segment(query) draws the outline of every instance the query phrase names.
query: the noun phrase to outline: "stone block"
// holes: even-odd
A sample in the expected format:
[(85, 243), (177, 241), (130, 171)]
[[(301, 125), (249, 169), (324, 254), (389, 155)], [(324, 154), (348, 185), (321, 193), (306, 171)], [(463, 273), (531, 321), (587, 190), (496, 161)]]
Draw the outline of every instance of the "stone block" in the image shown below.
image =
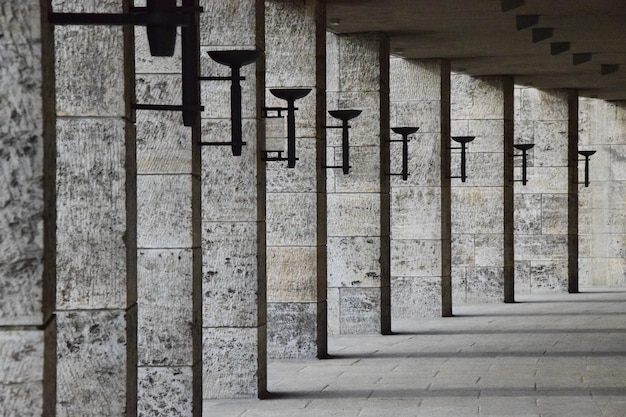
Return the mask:
[(531, 283), (531, 261), (515, 261), (514, 282), (515, 290), (515, 294), (528, 294), (532, 292)]
[(138, 390), (137, 413), (138, 417), (193, 417), (192, 407), (193, 389), (192, 384), (193, 376), (191, 367), (138, 367)]
[(125, 134), (125, 122), (121, 119), (85, 118), (57, 119), (57, 178), (56, 182), (57, 204), (57, 263), (57, 309), (110, 308), (126, 308), (126, 273), (127, 251), (125, 240), (127, 229), (126, 209)]
[[(323, 156), (318, 154), (316, 139), (312, 138), (296, 138), (296, 156), (298, 160), (294, 169), (287, 169), (287, 162), (267, 162), (266, 167), (267, 193), (280, 192), (305, 193), (303, 192), (315, 193), (321, 185), (318, 185), (316, 174), (317, 174), (318, 159), (322, 159)], [(280, 141), (280, 147), (267, 145), (265, 149), (276, 150), (287, 150), (286, 139)]]
[(531, 261), (536, 260), (565, 260), (568, 256), (567, 235), (519, 235), (515, 237), (515, 252), (516, 260), (522, 261), (525, 260)]
[(107, 311), (91, 311), (57, 312), (57, 404), (56, 411), (58, 417), (73, 417), (81, 415), (98, 415), (107, 416), (124, 415), (126, 407), (126, 368), (127, 364), (126, 345), (126, 323), (124, 310), (109, 310)]
[(439, 317), (441, 317), (441, 301), (442, 297), (441, 290), (441, 277), (399, 277), (391, 276), (391, 296), (392, 300), (391, 304), (392, 308), (391, 313), (393, 318)]
[(314, 193), (266, 193), (266, 205), (267, 244), (273, 246), (314, 246), (317, 242), (317, 195)]
[(520, 186), (516, 183), (515, 192), (520, 194), (537, 193), (556, 194), (566, 192), (568, 182), (567, 171), (567, 167), (535, 167), (527, 170), (527, 186)]
[[(380, 93), (368, 91), (358, 92), (348, 92), (342, 91), (337, 94), (336, 108), (332, 106), (332, 101), (327, 104), (327, 110), (331, 111), (334, 110), (355, 109), (363, 111), (360, 115), (355, 118), (350, 120), (349, 141), (351, 147), (370, 146), (381, 146), (381, 132), (380, 113), (381, 115)], [(327, 130), (327, 146), (341, 146), (342, 136), (342, 129), (334, 128)], [(343, 122), (332, 117), (327, 112), (326, 126), (341, 126)]]
[(519, 88), (517, 92), (519, 96), (519, 103), (516, 109), (516, 120), (544, 120), (548, 121), (557, 120), (568, 120), (567, 92), (564, 90), (540, 90), (533, 88)]
[(474, 263), (476, 266), (487, 267), (503, 267), (504, 253), (504, 234), (476, 234), (474, 237), (474, 246), (475, 258)]
[(341, 334), (380, 334), (381, 330), (381, 288), (341, 288), (339, 293), (340, 297), (340, 318)]
[(177, 248), (193, 246), (192, 231), (192, 176), (170, 175), (138, 175), (137, 180), (138, 247), (143, 248)]
[(381, 232), (381, 225), (380, 221), (381, 211), (381, 195), (376, 193), (348, 194), (333, 193), (328, 195), (328, 236), (332, 236), (336, 237), (343, 236), (380, 236)]
[(267, 247), (267, 298), (269, 302), (315, 302), (321, 295), (317, 293), (318, 284), (318, 247)]
[(451, 115), (452, 119), (472, 119), (477, 120), (500, 119), (504, 118), (504, 108), (503, 79), (500, 77), (473, 77), (462, 74), (453, 74), (451, 77)]
[(451, 246), (452, 266), (470, 266), (475, 264), (475, 251), (474, 234), (460, 234), (454, 233), (452, 235)]
[(390, 117), (391, 127), (401, 127), (405, 126), (412, 127), (419, 127), (421, 133), (437, 133), (441, 132), (441, 102), (436, 100), (411, 100), (399, 102), (392, 101)]
[(543, 194), (541, 207), (542, 213), (542, 234), (546, 235), (547, 234), (567, 234), (568, 230), (568, 194)]
[[(490, 154), (497, 153), (502, 153), (504, 150), (504, 119), (500, 119), (496, 120), (468, 120), (468, 131), (466, 135), (471, 136), (475, 136), (475, 140), (470, 143), (469, 147), (472, 153), (486, 153)], [(458, 136), (466, 136), (464, 134)]]
[(436, 277), (441, 275), (441, 240), (402, 240), (392, 239), (391, 244), (391, 275), (398, 277)]
[(467, 286), (467, 267), (453, 267), (451, 270), (452, 301), (452, 305), (463, 304), (467, 303), (467, 295), (468, 291)]
[(44, 336), (42, 331), (4, 331), (0, 332), (0, 409), (5, 416), (41, 416), (43, 407), (43, 365)]
[[(258, 164), (255, 145), (258, 126), (255, 121), (243, 121), (243, 137), (247, 144), (243, 149), (241, 156), (233, 157), (230, 146), (206, 147), (202, 149), (203, 172), (202, 177), (202, 213), (203, 221), (257, 221), (259, 198), (263, 195), (260, 185), (261, 172)], [(202, 124), (203, 141), (226, 142), (231, 141), (229, 121), (220, 121), (204, 120)]]
[(377, 33), (366, 33), (368, 34), (339, 35), (339, 66), (340, 70), (339, 75), (339, 80), (342, 91), (378, 91), (381, 87), (381, 72), (380, 63), (382, 59), (384, 37)]
[[(450, 123), (451, 127), (450, 128), (450, 136), (470, 136), (470, 123), (475, 123), (480, 121), (472, 120), (468, 120), (465, 119), (461, 120), (451, 120)], [(449, 139), (451, 146), (453, 142)]]
[(192, 364), (192, 340), (193, 310), (192, 305), (193, 267), (192, 250), (165, 250), (143, 249), (138, 251), (138, 269), (137, 276), (138, 298), (138, 361), (140, 365), (165, 366), (180, 366)]
[(315, 302), (281, 302), (279, 303), (268, 303), (268, 317), (267, 340), (268, 357), (281, 359), (314, 358), (317, 354), (317, 329), (318, 325), (317, 318), (319, 305)]
[[(624, 172), (624, 167), (626, 164), (626, 145), (612, 145), (609, 149), (610, 158), (611, 176), (610, 178), (614, 181), (626, 181), (626, 175)], [(590, 167), (595, 167), (599, 167), (598, 161), (594, 157), (594, 161), (590, 161)], [(590, 178), (591, 176), (591, 168), (590, 169)], [(595, 155), (591, 157), (592, 159)], [(593, 178), (598, 178), (594, 176)]]
[(203, 291), (203, 325), (208, 326), (222, 327), (229, 326), (256, 326), (259, 322), (260, 310), (264, 310), (264, 304), (258, 304), (265, 301), (265, 288), (260, 287), (265, 278), (265, 269), (260, 262), (259, 234), (266, 231), (259, 230), (257, 223), (238, 222), (230, 224), (224, 223), (203, 223)]
[[(349, 163), (351, 167), (349, 175), (339, 175), (335, 177), (335, 189), (337, 193), (348, 193), (352, 192), (369, 193), (373, 193), (378, 192), (381, 188), (381, 151), (379, 147), (375, 146), (360, 146), (356, 147), (352, 146), (350, 149), (350, 159)], [(330, 165), (334, 165), (338, 166), (342, 164), (343, 150), (339, 147), (335, 152), (335, 160), (328, 161)]]
[(452, 187), (452, 229), (453, 233), (463, 233), (467, 234), (480, 233), (486, 234), (503, 233), (503, 189), (499, 187)]
[(380, 286), (381, 281), (381, 245), (380, 238), (366, 237), (330, 237), (327, 244), (328, 258), (328, 275), (327, 282), (329, 287), (376, 287)]
[(531, 290), (533, 293), (544, 292), (567, 292), (568, 288), (568, 264), (567, 260), (555, 261), (531, 261)]
[(211, 1), (203, 4), (204, 12), (200, 14), (200, 45), (226, 45), (243, 49), (252, 49), (256, 44), (256, 35), (257, 19), (258, 13), (257, 8), (258, 2), (246, 0), (234, 0), (226, 2), (220, 1)]
[(340, 318), (340, 288), (327, 287), (327, 315), (328, 319), (327, 323), (329, 335), (337, 335), (341, 333)]
[(265, 364), (261, 360), (259, 351), (265, 347), (265, 328), (232, 328), (223, 327), (219, 328), (203, 328), (203, 399), (242, 398), (258, 397), (259, 391), (259, 381), (263, 380), (263, 374), (265, 370)]
[(534, 152), (534, 167), (542, 166), (551, 167), (567, 167), (568, 163), (568, 124), (567, 119), (563, 121), (537, 122), (534, 123), (534, 141), (535, 145)]
[[(182, 46), (181, 34), (178, 30), (175, 49), (173, 57), (155, 57), (150, 54), (146, 30), (145, 26), (135, 26), (134, 30), (135, 34), (135, 71), (137, 75), (142, 74), (181, 74)], [(136, 3), (134, 7), (139, 7)]]
[[(504, 153), (482, 153), (468, 152), (466, 158), (466, 169), (467, 179), (465, 183), (461, 182), (458, 178), (453, 180), (454, 186), (463, 187), (502, 187), (504, 183), (503, 171), (504, 157)], [(451, 160), (451, 170), (452, 176), (461, 176), (461, 160), (460, 151), (456, 150), (452, 155)]]
[(0, 325), (34, 325), (41, 324), (43, 320), (42, 311), (42, 279), (43, 269), (42, 260), (36, 252), (25, 258), (12, 261), (0, 262)]
[(440, 60), (419, 60), (390, 57), (390, 96), (392, 101), (419, 100), (441, 100), (441, 85), (442, 69)]
[(541, 234), (542, 228), (542, 207), (542, 194), (518, 194), (516, 193), (514, 197), (514, 228), (516, 234), (532, 235)]
[(469, 267), (466, 269), (467, 291), (467, 303), (471, 304), (478, 303), (483, 303), (502, 302), (504, 298), (504, 277), (503, 268), (499, 267)]
[[(408, 145), (408, 177), (405, 182), (400, 176), (392, 176), (390, 180), (392, 187), (429, 186), (438, 187), (441, 182), (441, 155), (440, 148), (441, 134), (437, 133), (417, 133), (410, 136), (410, 141)], [(390, 172), (397, 173), (401, 173), (402, 165), (402, 143), (394, 143), (390, 145)], [(399, 139), (399, 135), (394, 134), (395, 139)]]
[[(326, 31), (326, 88), (329, 93), (340, 91), (339, 73), (340, 75), (339, 62), (340, 39), (339, 35)], [(329, 105), (333, 102), (332, 98), (332, 94), (327, 94), (327, 104)]]
[(441, 189), (437, 187), (393, 187), (391, 197), (391, 207), (392, 213), (391, 232), (393, 239), (437, 239), (441, 237)]

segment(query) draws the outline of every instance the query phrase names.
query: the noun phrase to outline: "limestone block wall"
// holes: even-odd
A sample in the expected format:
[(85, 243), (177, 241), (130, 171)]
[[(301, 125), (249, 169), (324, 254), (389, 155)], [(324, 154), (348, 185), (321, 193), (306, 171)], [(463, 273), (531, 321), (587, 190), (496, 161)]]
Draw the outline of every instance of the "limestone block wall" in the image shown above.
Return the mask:
[[(607, 102), (595, 99), (580, 98), (580, 148), (598, 151), (590, 159), (590, 184), (588, 189), (579, 184), (579, 248), (580, 252), (579, 271), (580, 286), (626, 286), (626, 172), (625, 168), (626, 142), (626, 104), (622, 102)], [(579, 163), (579, 182), (584, 181), (584, 161)]]
[[(328, 333), (386, 333), (390, 331), (389, 218), (390, 209), (388, 168), (389, 162), (389, 48), (388, 39), (381, 34), (373, 33), (350, 35), (336, 35), (329, 33), (327, 37), (327, 105), (329, 110), (342, 109), (361, 109), (362, 114), (350, 122), (350, 174), (344, 175), (340, 169), (329, 169), (327, 173), (328, 215)], [(335, 166), (342, 165), (341, 129), (328, 130), (327, 151), (327, 165)], [(326, 125), (337, 126), (341, 122), (328, 116)]]
[[(434, 317), (451, 314), (450, 199), (449, 157), (450, 151), (448, 144), (450, 128), (450, 73), (449, 62), (444, 60), (409, 60), (392, 57), (390, 61), (390, 77), (391, 127), (411, 126), (420, 128), (409, 143), (409, 175), (406, 181), (397, 176), (391, 176), (391, 295), (392, 317)], [(393, 142), (390, 146), (390, 171), (397, 174), (402, 169), (402, 144)], [(391, 132), (391, 139), (401, 139), (400, 135)]]
[[(49, 55), (43, 64), (42, 45), (51, 46), (51, 32), (41, 26), (39, 2), (15, 2), (3, 1), (0, 5), (0, 97), (0, 245), (0, 414), (10, 416), (42, 415), (45, 405), (43, 391), (50, 395), (53, 383), (44, 384), (44, 328), (50, 340), (54, 330), (54, 324), (49, 322), (51, 287), (54, 277), (54, 240), (50, 238), (51, 225), (49, 220), (54, 211), (53, 191), (54, 180), (50, 173), (53, 163), (50, 156), (54, 157), (54, 137), (53, 74)], [(54, 366), (55, 358), (49, 358), (48, 364)], [(47, 372), (46, 378), (49, 382), (52, 375)]]
[[(467, 159), (467, 180), (464, 184), (459, 178), (452, 178), (452, 275), (453, 303), (493, 302), (512, 299), (513, 267), (512, 214), (513, 208), (512, 167), (513, 119), (513, 83), (509, 77), (471, 77), (461, 74), (452, 74), (451, 79), (451, 136), (476, 136), (475, 140), (469, 144)], [(452, 150), (451, 163), (452, 176), (460, 176), (460, 150)], [(461, 145), (450, 142), (450, 146), (457, 147)]]
[[(516, 86), (515, 91), (515, 143), (535, 143), (534, 147), (529, 151), (528, 182), (525, 187), (519, 182), (515, 182), (515, 241), (516, 249), (515, 268), (516, 292), (523, 293), (549, 291), (567, 291), (568, 285), (568, 134), (568, 91), (543, 91), (532, 88)], [(521, 158), (516, 158), (515, 180), (521, 180)]]
[[(326, 324), (326, 170), (322, 168), (325, 157), (325, 48), (325, 3), (319, 0), (269, 0), (265, 3), (266, 83), (265, 104), (270, 107), (286, 107), (286, 101), (278, 99), (269, 92), (274, 88), (308, 88), (313, 89), (307, 96), (296, 101), (296, 155), (298, 159), (295, 168), (288, 168), (286, 162), (266, 162), (267, 196), (268, 355), (272, 358), (324, 357), (327, 351)], [(266, 120), (267, 150), (286, 150), (286, 117)]]

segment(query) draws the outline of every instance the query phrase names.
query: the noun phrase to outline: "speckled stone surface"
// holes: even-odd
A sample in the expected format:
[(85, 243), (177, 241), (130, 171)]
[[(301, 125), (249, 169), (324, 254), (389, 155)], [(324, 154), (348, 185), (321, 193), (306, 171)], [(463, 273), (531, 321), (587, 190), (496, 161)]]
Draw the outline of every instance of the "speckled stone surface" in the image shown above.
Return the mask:
[(141, 367), (138, 373), (138, 394), (137, 415), (141, 417), (193, 417), (192, 403), (189, 399), (193, 397), (192, 378), (192, 369), (189, 367)]

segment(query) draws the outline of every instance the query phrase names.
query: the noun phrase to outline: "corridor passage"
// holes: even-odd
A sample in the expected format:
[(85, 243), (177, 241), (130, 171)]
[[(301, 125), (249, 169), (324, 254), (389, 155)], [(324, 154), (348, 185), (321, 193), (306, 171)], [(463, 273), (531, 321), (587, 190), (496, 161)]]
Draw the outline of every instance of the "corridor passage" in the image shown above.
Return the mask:
[(262, 401), (250, 400), (204, 401), (204, 416), (280, 417), (321, 416), (398, 417), (463, 417), (468, 416), (565, 417), (626, 416), (626, 293), (623, 289), (583, 288), (580, 294), (554, 294), (518, 296), (518, 303), (455, 307), (453, 318), (419, 319), (393, 322), (393, 336), (333, 336), (328, 340), (332, 360), (281, 360), (270, 362), (268, 381), (270, 398)]

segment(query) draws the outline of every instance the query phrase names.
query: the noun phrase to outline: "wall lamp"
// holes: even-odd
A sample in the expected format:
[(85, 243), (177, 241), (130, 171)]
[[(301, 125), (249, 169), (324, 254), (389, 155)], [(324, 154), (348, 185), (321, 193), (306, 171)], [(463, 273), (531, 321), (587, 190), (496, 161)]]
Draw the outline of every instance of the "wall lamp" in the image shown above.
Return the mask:
[[(265, 107), (263, 110), (265, 118), (274, 117), (281, 118), (283, 111), (287, 111), (287, 158), (282, 156), (282, 150), (266, 150), (262, 151), (262, 160), (267, 161), (287, 161), (289, 168), (294, 168), (298, 159), (296, 156), (296, 139), (295, 116), (295, 111), (298, 110), (295, 106), (295, 101), (308, 95), (312, 89), (308, 88), (295, 88), (291, 89), (270, 89), (270, 92), (276, 97), (287, 101), (287, 107)], [(276, 116), (269, 116), (269, 112), (276, 112)], [(268, 156), (271, 153), (275, 153), (278, 155), (274, 157)]]
[(452, 176), (449, 178), (460, 178), (462, 182), (465, 182), (467, 178), (466, 171), (466, 158), (467, 144), (476, 138), (473, 136), (456, 136), (451, 138), (452, 140), (460, 144), (460, 147), (451, 147), (450, 149), (461, 149), (461, 176)]
[(231, 142), (199, 142), (199, 146), (231, 146), (233, 156), (240, 156), (242, 151), (242, 146), (246, 144), (242, 139), (242, 117), (241, 88), (240, 81), (245, 80), (241, 75), (241, 67), (254, 63), (261, 55), (263, 51), (257, 50), (226, 50), (222, 51), (211, 51), (207, 53), (215, 62), (230, 67), (232, 75), (224, 77), (211, 76), (207, 77), (199, 77), (199, 81), (231, 81)]
[(410, 140), (408, 136), (415, 133), (419, 130), (419, 127), (398, 127), (390, 129), (394, 132), (401, 135), (403, 139), (395, 140), (389, 140), (390, 143), (397, 142), (402, 142), (402, 169), (401, 173), (390, 173), (387, 175), (394, 176), (401, 176), (405, 182), (408, 178), (408, 143)]
[(115, 26), (146, 26), (151, 56), (173, 56), (176, 43), (176, 34), (178, 25), (182, 27), (182, 105), (170, 105), (134, 104), (132, 108), (143, 110), (174, 111), (181, 111), (183, 115), (183, 122), (185, 126), (192, 126), (196, 123), (199, 113), (203, 108), (199, 102), (199, 94), (197, 86), (198, 74), (198, 30), (197, 17), (199, 13), (203, 12), (203, 8), (194, 6), (193, 0), (182, 0), (182, 7), (176, 7), (176, 0), (147, 0), (146, 7), (131, 7), (128, 13), (115, 14), (105, 13), (59, 13), (49, 12), (48, 17), (48, 22), (54, 25), (92, 25)]
[(527, 152), (534, 147), (534, 144), (513, 144), (514, 148), (522, 151), (522, 154), (515, 154), (512, 156), (517, 157), (522, 156), (522, 180), (513, 180), (519, 182), (521, 181), (524, 186), (527, 184)]
[(583, 183), (585, 187), (588, 187), (590, 183), (589, 178), (589, 164), (590, 156), (596, 153), (596, 151), (592, 150), (583, 150), (577, 152), (584, 157), (585, 165), (585, 178), (584, 183)]
[(333, 110), (328, 112), (332, 117), (342, 121), (342, 126), (326, 126), (330, 129), (342, 129), (342, 165), (338, 166), (324, 166), (324, 168), (338, 169), (342, 168), (344, 176), (348, 174), (351, 167), (349, 164), (349, 127), (350, 129), (349, 120), (350, 120), (360, 115), (363, 111), (352, 109), (348, 109), (344, 110)]

